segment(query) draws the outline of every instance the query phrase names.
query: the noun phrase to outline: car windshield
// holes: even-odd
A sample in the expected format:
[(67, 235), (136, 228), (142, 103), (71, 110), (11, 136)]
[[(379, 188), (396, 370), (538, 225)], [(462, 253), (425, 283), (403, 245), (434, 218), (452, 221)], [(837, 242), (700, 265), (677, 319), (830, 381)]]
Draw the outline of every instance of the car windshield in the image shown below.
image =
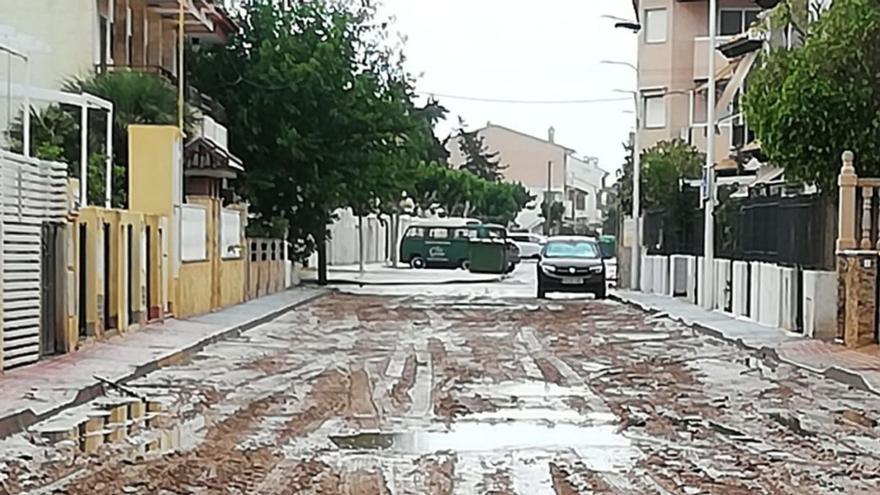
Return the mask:
[(595, 243), (587, 241), (552, 241), (547, 244), (544, 254), (545, 258), (578, 258), (593, 259), (601, 257), (599, 251)]

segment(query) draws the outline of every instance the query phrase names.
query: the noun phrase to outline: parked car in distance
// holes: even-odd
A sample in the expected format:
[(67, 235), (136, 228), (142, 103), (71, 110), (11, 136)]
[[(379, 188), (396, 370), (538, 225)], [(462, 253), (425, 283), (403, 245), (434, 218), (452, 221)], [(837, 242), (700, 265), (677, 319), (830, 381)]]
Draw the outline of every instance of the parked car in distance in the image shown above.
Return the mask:
[(516, 244), (519, 249), (521, 259), (536, 259), (540, 257), (541, 250), (546, 240), (543, 236), (526, 232), (511, 232), (508, 237)]
[(558, 236), (549, 238), (541, 253), (541, 259), (537, 267), (537, 294), (538, 298), (544, 298), (548, 292), (566, 292), (593, 293), (597, 299), (604, 299), (607, 293), (606, 272), (601, 250), (596, 240), (587, 237), (573, 236)]

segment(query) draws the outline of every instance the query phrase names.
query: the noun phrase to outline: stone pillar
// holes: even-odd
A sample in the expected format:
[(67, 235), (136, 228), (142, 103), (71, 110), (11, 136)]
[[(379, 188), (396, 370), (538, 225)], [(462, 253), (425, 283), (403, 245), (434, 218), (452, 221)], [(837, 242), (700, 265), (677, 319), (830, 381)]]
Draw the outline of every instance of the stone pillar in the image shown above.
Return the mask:
[(839, 192), (839, 208), (838, 237), (836, 245), (836, 249), (839, 251), (855, 249), (857, 245), (856, 238), (856, 227), (855, 223), (856, 219), (856, 188), (858, 184), (858, 179), (854, 167), (854, 156), (852, 152), (846, 150), (842, 157), (842, 167), (838, 178)]
[(860, 251), (838, 252), (838, 281), (839, 285), (838, 304), (838, 336), (848, 348), (858, 347), (874, 343), (876, 330), (876, 304), (877, 266), (878, 258), (877, 253)]

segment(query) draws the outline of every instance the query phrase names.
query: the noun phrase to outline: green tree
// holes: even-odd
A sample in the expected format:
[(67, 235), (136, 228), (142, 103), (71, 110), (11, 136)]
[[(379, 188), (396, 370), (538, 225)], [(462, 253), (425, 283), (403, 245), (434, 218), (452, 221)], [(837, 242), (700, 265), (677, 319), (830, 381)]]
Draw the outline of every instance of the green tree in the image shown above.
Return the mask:
[[(238, 22), (242, 30), (229, 44), (200, 50), (189, 65), (194, 84), (223, 102), (229, 114), (230, 149), (244, 160), (247, 168), (240, 182), (242, 194), (250, 200), (258, 223), (278, 225), (281, 221), (290, 227), (289, 237), (303, 245), (302, 256), (323, 245), (327, 227), (336, 208), (350, 206), (360, 213), (398, 200), (401, 192), (411, 185), (430, 138), (424, 117), (413, 104), (409, 76), (400, 68), (401, 55), (388, 43), (386, 26), (377, 20), (375, 10), (368, 1), (346, 2), (323, 0), (290, 3), (285, 9), (268, 0), (252, 0), (244, 4)], [(323, 266), (319, 266), (319, 278), (324, 274)]]
[(510, 225), (522, 209), (535, 198), (519, 183), (491, 182), (476, 176), (468, 171), (450, 168), (444, 165), (434, 162), (420, 165), (414, 187), (414, 199), (424, 211), (438, 205), (450, 217), (472, 217), (487, 222)]
[(816, 184), (826, 191), (834, 190), (834, 183), (840, 167), (840, 154), (847, 149), (854, 150), (859, 158), (859, 172), (868, 175), (880, 174), (880, 48), (880, 7), (876, 0), (836, 0), (817, 20), (808, 26), (803, 46), (792, 50), (775, 50), (763, 58), (759, 68), (751, 73), (743, 100), (746, 117), (762, 146), (762, 150), (771, 162), (785, 168), (787, 178)]
[(676, 139), (671, 141), (660, 141), (650, 148), (643, 151), (641, 159), (641, 180), (642, 208), (647, 209), (668, 207), (674, 204), (680, 195), (683, 181), (687, 179), (699, 179), (701, 175), (701, 170), (705, 163), (705, 155), (692, 146), (681, 140)]
[(498, 153), (489, 151), (484, 139), (479, 133), (479, 131), (466, 131), (464, 128), (464, 122), (460, 121), (461, 127), (459, 131), (459, 147), (464, 158), (464, 162), (461, 168), (483, 179), (494, 182), (499, 181), (503, 178), (502, 171), (507, 167), (502, 165)]
[(553, 201), (549, 203), (546, 200), (541, 203), (541, 216), (545, 219), (543, 227), (543, 232), (545, 236), (561, 233), (565, 209), (564, 204), (558, 201)]

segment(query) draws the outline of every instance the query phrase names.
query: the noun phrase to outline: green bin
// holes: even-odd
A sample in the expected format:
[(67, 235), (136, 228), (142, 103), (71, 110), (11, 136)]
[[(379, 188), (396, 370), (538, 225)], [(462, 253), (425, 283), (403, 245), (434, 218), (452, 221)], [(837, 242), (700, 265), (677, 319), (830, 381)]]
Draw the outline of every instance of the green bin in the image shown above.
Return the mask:
[(484, 273), (501, 274), (506, 273), (508, 263), (507, 256), (507, 246), (504, 239), (492, 238), (479, 238), (470, 240), (470, 257), (469, 270), (473, 273)]

